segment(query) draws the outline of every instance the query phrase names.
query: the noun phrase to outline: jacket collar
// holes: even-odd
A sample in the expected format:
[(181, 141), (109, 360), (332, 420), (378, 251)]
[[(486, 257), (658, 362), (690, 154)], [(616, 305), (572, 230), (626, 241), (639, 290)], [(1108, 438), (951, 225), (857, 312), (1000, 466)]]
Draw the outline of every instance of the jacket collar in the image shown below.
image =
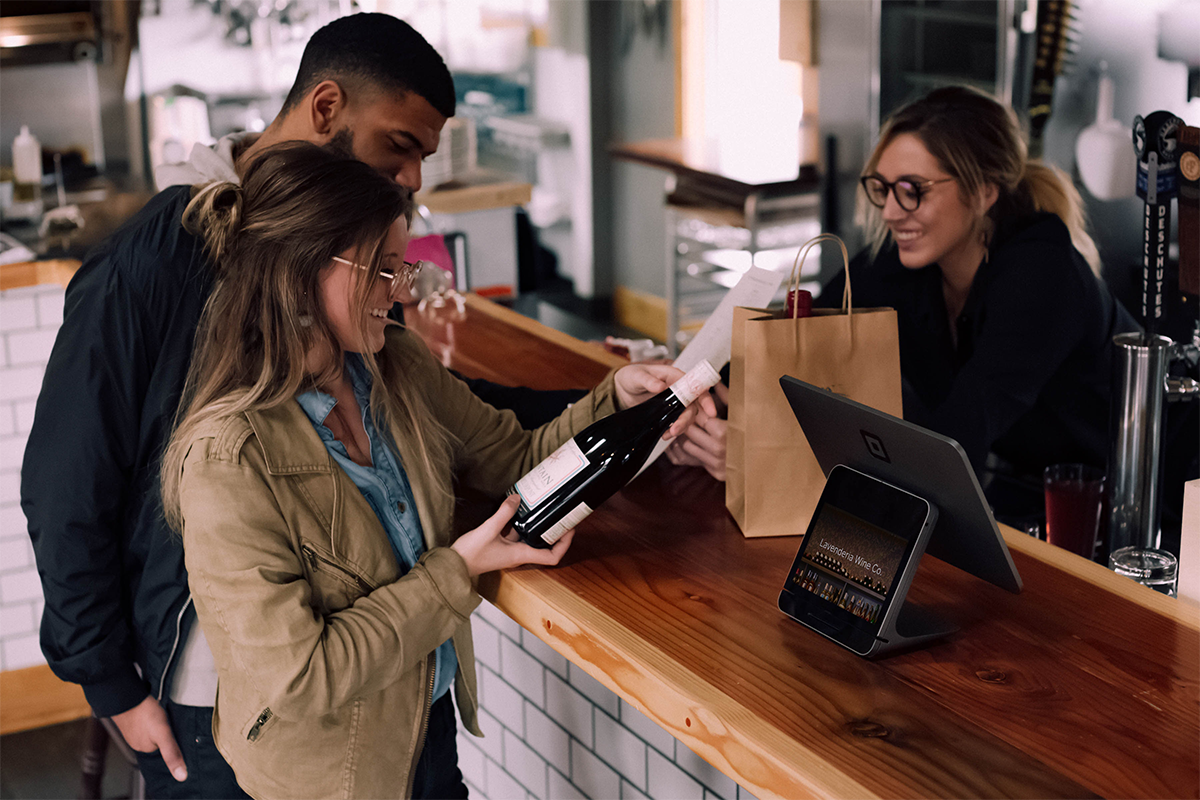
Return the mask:
[(247, 417), (262, 448), (269, 473), (273, 475), (309, 473), (331, 473), (336, 467), (322, 441), (297, 401), (291, 400), (273, 408), (248, 412)]

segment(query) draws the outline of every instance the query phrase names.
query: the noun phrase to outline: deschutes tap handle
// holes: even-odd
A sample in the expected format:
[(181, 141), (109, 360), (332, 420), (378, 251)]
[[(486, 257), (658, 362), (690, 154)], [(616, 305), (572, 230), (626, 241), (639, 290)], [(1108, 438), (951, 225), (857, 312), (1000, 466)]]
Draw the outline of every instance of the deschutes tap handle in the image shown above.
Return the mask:
[(1156, 333), (1163, 313), (1163, 289), (1165, 277), (1165, 268), (1170, 237), (1170, 201), (1177, 190), (1178, 133), (1183, 121), (1168, 111), (1156, 111), (1144, 117), (1135, 117), (1132, 134), (1134, 148), (1138, 159), (1137, 194), (1146, 201), (1143, 230), (1142, 317), (1147, 335)]

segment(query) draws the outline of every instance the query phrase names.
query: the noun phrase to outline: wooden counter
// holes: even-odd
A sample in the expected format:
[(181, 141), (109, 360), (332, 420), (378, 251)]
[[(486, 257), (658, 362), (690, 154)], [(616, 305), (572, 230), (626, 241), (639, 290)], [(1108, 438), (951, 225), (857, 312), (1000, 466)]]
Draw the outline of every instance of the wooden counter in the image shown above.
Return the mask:
[[(745, 540), (723, 507), (723, 487), (700, 470), (676, 468), (662, 460), (582, 523), (563, 565), (553, 569), (527, 568), (486, 576), (481, 591), (498, 607), (759, 797), (1122, 797), (1200, 797), (1200, 625), (1195, 608), (1156, 594), (1098, 566), (1012, 530), (1004, 531), (1026, 589), (1014, 596), (930, 557), (924, 559), (910, 592), (916, 601), (957, 622), (962, 630), (943, 644), (878, 661), (863, 660), (796, 624), (776, 610), (776, 598), (800, 541), (796, 538)], [(595, 347), (569, 340), (509, 311), (472, 298), (467, 321), (443, 326), (438, 336), (445, 359), (467, 374), (537, 386), (576, 386), (581, 378), (600, 379), (613, 359)]]
[(0, 265), (0, 291), (6, 291), (10, 289), (45, 284), (56, 284), (65, 288), (81, 265), (78, 259), (51, 259), (47, 260), (20, 262)]

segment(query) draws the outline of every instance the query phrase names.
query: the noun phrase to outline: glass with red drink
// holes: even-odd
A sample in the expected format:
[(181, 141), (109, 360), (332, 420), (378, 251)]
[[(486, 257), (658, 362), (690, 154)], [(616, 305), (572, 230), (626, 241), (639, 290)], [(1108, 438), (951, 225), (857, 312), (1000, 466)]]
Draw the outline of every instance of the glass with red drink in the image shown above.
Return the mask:
[(1080, 464), (1060, 464), (1047, 467), (1044, 472), (1044, 491), (1048, 542), (1090, 559), (1094, 556), (1103, 504), (1104, 476), (1100, 469)]

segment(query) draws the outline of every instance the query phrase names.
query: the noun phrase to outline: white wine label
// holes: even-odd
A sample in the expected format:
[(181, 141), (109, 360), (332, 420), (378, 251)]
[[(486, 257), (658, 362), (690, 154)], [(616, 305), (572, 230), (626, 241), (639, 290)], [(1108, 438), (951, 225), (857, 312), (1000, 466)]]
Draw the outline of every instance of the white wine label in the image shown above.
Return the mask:
[(543, 540), (550, 545), (554, 544), (569, 530), (575, 527), (592, 513), (592, 509), (582, 502), (542, 535)]
[(720, 380), (720, 376), (708, 361), (702, 360), (671, 386), (671, 390), (684, 406), (689, 405)]
[(516, 483), (515, 488), (528, 508), (534, 508), (550, 495), (560, 486), (585, 467), (589, 463), (573, 437), (562, 445)]

